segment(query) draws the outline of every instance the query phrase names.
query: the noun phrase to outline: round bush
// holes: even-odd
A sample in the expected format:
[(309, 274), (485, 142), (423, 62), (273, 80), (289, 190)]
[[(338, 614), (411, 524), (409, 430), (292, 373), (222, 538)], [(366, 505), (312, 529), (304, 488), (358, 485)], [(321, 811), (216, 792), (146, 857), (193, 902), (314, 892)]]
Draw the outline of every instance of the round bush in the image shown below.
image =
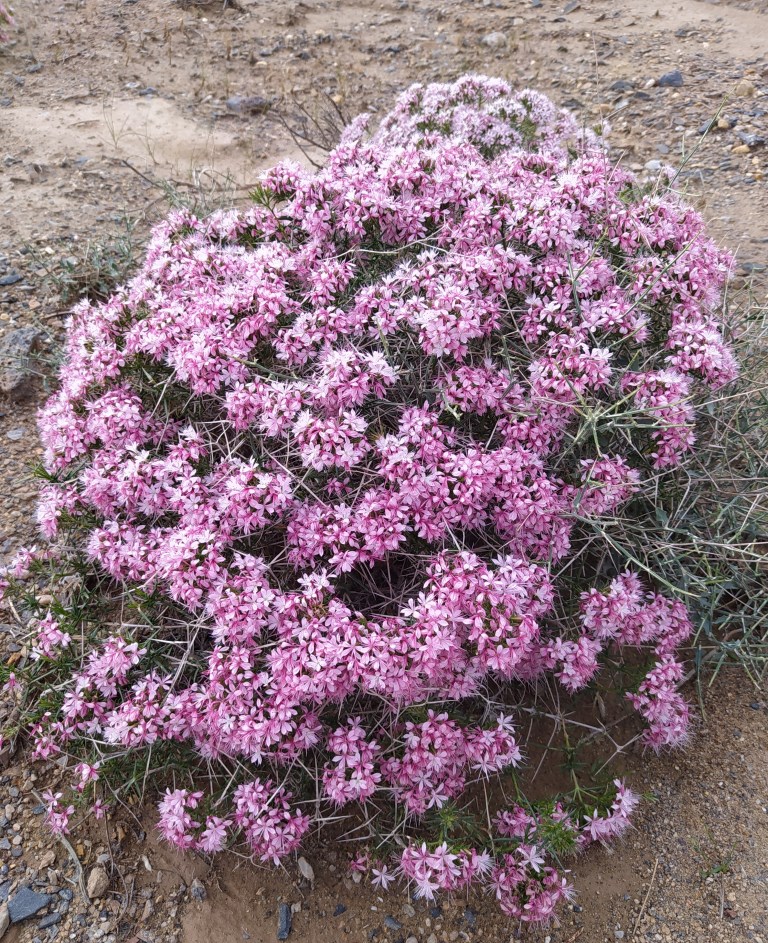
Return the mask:
[[(154, 231), (139, 275), (105, 304), (80, 304), (70, 320), (59, 388), (39, 415), (47, 478), (38, 515), (48, 546), (20, 557), (5, 579), (10, 588), (47, 558), (62, 589), (35, 625), (36, 686), (43, 691), (34, 729), (37, 756), (76, 755), (74, 791), (95, 800), (102, 785), (163, 755), (178, 771), (160, 805), (160, 830), (175, 845), (211, 853), (243, 838), (256, 858), (277, 861), (295, 850), (312, 826), (345, 813), (355, 819), (366, 847), (355, 863), (382, 887), (403, 876), (422, 897), (480, 882), (491, 888), (505, 913), (526, 921), (547, 920), (570, 889), (558, 866), (565, 853), (622, 834), (638, 798), (619, 780), (597, 789), (578, 785), (546, 801), (490, 799), (476, 815), (472, 806), (485, 780), (515, 781), (529, 751), (518, 707), (533, 692), (563, 688), (563, 698), (593, 683), (604, 663), (630, 662), (642, 671), (626, 695), (645, 722), (645, 742), (656, 749), (685, 740), (689, 708), (677, 690), (683, 671), (678, 651), (692, 630), (685, 606), (617, 559), (600, 537), (602, 525), (658, 474), (695, 448), (693, 393), (698, 385), (720, 386), (736, 376), (735, 360), (722, 338), (717, 309), (731, 260), (705, 236), (701, 219), (661, 181), (645, 188), (608, 158), (598, 139), (536, 92), (513, 93), (505, 83), (471, 75), (450, 86), (413, 87), (370, 136), (365, 116), (353, 123), (318, 174), (287, 162), (266, 173), (249, 209), (200, 217), (178, 210)], [(49, 795), (49, 821), (64, 830), (75, 807)]]

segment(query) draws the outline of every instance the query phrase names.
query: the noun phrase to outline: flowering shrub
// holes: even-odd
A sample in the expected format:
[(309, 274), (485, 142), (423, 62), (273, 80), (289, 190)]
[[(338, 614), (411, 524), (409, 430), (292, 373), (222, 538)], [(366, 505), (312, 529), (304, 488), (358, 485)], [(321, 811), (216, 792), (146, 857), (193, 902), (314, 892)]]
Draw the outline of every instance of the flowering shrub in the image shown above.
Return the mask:
[(9, 42), (10, 36), (8, 29), (12, 28), (15, 24), (11, 13), (5, 4), (0, 0), (0, 45)]
[[(716, 312), (730, 260), (706, 238), (700, 217), (664, 188), (644, 190), (565, 114), (537, 93), (513, 94), (504, 82), (467, 76), (453, 85), (410, 89), (371, 136), (358, 118), (316, 175), (287, 162), (266, 173), (250, 208), (200, 219), (179, 210), (155, 230), (139, 275), (105, 303), (78, 305), (70, 321), (59, 389), (39, 415), (47, 478), (38, 509), (46, 549), (22, 553), (5, 577), (12, 592), (34, 568), (53, 567), (62, 592), (33, 622), (35, 669), (28, 683), (47, 690), (33, 729), (36, 756), (78, 755), (74, 792), (89, 796), (139, 752), (192, 757), (221, 774), (169, 789), (160, 805), (160, 831), (179, 847), (213, 853), (240, 837), (259, 860), (276, 862), (296, 849), (313, 825), (341, 810), (366, 822), (367, 851), (354, 863), (382, 887), (402, 876), (424, 897), (482, 882), (506, 913), (525, 921), (547, 920), (570, 890), (559, 857), (624, 832), (638, 798), (619, 780), (600, 788), (579, 785), (546, 803), (524, 800), (472, 817), (472, 791), (491, 776), (516, 781), (528, 748), (517, 715), (527, 689), (558, 684), (567, 696), (598, 681), (606, 657), (642, 671), (626, 698), (646, 724), (643, 738), (654, 749), (684, 742), (688, 722), (679, 652), (692, 630), (686, 606), (613, 557), (599, 535), (655, 475), (680, 463), (695, 446), (693, 392), (698, 385), (721, 386), (736, 377), (736, 363), (721, 334)], [(50, 824), (64, 831), (74, 809), (51, 797)]]

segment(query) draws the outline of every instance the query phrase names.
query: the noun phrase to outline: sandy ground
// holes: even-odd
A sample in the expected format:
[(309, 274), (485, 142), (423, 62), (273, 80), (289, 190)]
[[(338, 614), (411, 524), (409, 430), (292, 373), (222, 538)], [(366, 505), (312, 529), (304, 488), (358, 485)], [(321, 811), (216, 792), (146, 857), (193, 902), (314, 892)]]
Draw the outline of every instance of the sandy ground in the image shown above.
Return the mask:
[[(54, 351), (63, 312), (41, 268), (78, 255), (130, 217), (140, 233), (167, 208), (164, 180), (180, 195), (204, 195), (209, 202), (243, 199), (259, 171), (283, 156), (302, 156), (277, 114), (296, 120), (298, 105), (319, 114), (328, 96), (348, 114), (386, 111), (399, 90), (413, 81), (445, 81), (467, 71), (481, 71), (541, 89), (591, 123), (608, 118), (615, 155), (638, 172), (653, 174), (660, 160), (681, 169), (679, 180), (720, 241), (738, 252), (740, 288), (749, 280), (758, 301), (765, 302), (768, 261), (768, 3), (628, 0), (442, 0), (383, 0), (376, 2), (253, 0), (183, 6), (170, 0), (17, 0), (18, 34), (0, 54), (0, 333), (34, 322), (48, 334), (42, 357)], [(56, 779), (56, 770), (27, 767), (17, 755), (0, 776), (0, 903), (24, 884), (57, 894), (55, 904), (4, 934), (9, 943), (49, 940), (214, 943), (275, 940), (279, 902), (295, 904), (292, 942), (361, 941), (437, 943), (472, 940), (505, 943), (521, 934), (487, 899), (442, 901), (438, 910), (395, 895), (383, 900), (348, 877), (345, 848), (326, 841), (305, 851), (317, 878), (311, 887), (292, 865), (276, 875), (229, 855), (209, 863), (176, 854), (159, 844), (151, 829), (151, 812), (126, 808), (104, 830), (73, 835), (71, 853), (42, 830), (36, 794)], [(627, 775), (649, 798), (630, 838), (612, 854), (598, 848), (572, 867), (580, 896), (558, 927), (522, 932), (522, 938), (560, 943), (614, 941), (768, 941), (768, 742), (766, 696), (728, 668), (702, 694), (703, 713), (688, 752), (670, 757), (630, 756)], [(46, 385), (41, 377), (25, 402), (0, 401), (0, 558), (33, 536), (34, 485), (28, 472), (38, 453), (33, 414)], [(80, 897), (72, 854), (88, 872), (101, 862), (112, 876), (110, 891), (90, 906)], [(237, 96), (258, 96), (272, 106), (246, 115), (226, 103)], [(680, 87), (658, 87), (658, 79), (676, 69), (684, 79)], [(385, 917), (395, 917), (402, 929), (385, 928)]]

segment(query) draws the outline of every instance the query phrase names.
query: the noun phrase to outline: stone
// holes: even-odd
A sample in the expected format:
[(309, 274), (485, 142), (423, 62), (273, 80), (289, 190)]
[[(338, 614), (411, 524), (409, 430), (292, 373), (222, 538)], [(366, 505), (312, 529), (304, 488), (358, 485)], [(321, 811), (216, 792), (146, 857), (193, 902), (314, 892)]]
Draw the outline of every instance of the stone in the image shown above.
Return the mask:
[(671, 87), (675, 88), (682, 87), (684, 83), (683, 76), (680, 70), (674, 70), (663, 75), (657, 80), (656, 85), (659, 87)]
[(415, 917), (416, 913), (415, 908), (409, 903), (407, 903), (402, 906), (402, 912), (406, 917), (411, 918)]
[(4, 276), (0, 277), (0, 287), (6, 287), (11, 286), (23, 280), (23, 276), (16, 272), (12, 272)]
[(51, 899), (49, 895), (36, 892), (27, 886), (23, 886), (9, 899), (8, 910), (11, 923), (16, 924), (33, 916), (48, 905)]
[(51, 913), (43, 918), (38, 925), (38, 929), (46, 929), (54, 926), (60, 922), (62, 918), (62, 913)]
[(395, 918), (389, 915), (384, 918), (384, 927), (390, 930), (397, 931), (401, 930), (403, 925)]
[(0, 939), (4, 935), (10, 924), (10, 920), (8, 906), (7, 904), (3, 904), (0, 908)]
[(314, 884), (315, 877), (313, 868), (309, 862), (303, 857), (299, 857), (298, 862), (298, 868), (303, 878), (311, 884)]
[(234, 96), (227, 99), (226, 104), (227, 109), (233, 113), (245, 115), (263, 114), (269, 111), (272, 105), (272, 101), (260, 96)]
[(624, 939), (625, 933), (623, 930), (618, 930), (614, 931), (614, 936), (617, 940), (621, 940)]
[(46, 869), (50, 867), (55, 863), (56, 857), (54, 850), (49, 850), (44, 853), (40, 860), (39, 865), (39, 869), (42, 870)]
[(743, 79), (737, 83), (733, 93), (735, 97), (749, 98), (754, 97), (756, 90), (753, 83), (746, 79)]
[(0, 392), (18, 400), (28, 397), (33, 393), (32, 382), (33, 376), (29, 368), (29, 360), (32, 353), (37, 349), (42, 335), (36, 328), (28, 326), (9, 331), (0, 340)]
[(190, 885), (190, 894), (193, 899), (200, 902), (204, 901), (208, 895), (202, 882), (195, 878)]
[(281, 903), (279, 906), (278, 919), (277, 940), (286, 940), (291, 932), (292, 918), (291, 907), (285, 903)]
[(486, 35), (481, 39), (482, 44), (492, 49), (498, 49), (505, 48), (508, 42), (506, 34), (497, 31)]
[(765, 142), (765, 138), (757, 134), (743, 131), (737, 131), (737, 135), (744, 145), (745, 144), (751, 148), (762, 146)]
[(657, 172), (661, 169), (662, 165), (661, 161), (657, 159), (653, 159), (645, 162), (644, 168), (650, 172)]
[(101, 866), (96, 866), (90, 872), (87, 883), (87, 891), (89, 898), (96, 899), (104, 896), (109, 886), (109, 877), (106, 870)]
[(339, 916), (345, 913), (347, 909), (345, 905), (339, 902), (336, 906), (333, 912), (333, 916)]

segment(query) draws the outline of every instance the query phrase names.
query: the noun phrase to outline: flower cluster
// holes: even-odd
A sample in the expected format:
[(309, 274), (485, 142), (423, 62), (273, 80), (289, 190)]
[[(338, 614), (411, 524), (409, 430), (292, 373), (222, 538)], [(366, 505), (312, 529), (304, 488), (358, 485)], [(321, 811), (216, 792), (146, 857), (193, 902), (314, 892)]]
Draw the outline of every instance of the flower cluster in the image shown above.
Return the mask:
[(10, 36), (6, 30), (15, 26), (13, 17), (5, 4), (0, 0), (0, 45), (9, 42)]
[[(353, 802), (388, 808), (409, 838), (392, 872), (379, 860), (373, 878), (384, 888), (395, 873), (413, 882), (422, 897), (484, 881), (508, 915), (546, 921), (569, 890), (564, 876), (548, 864), (547, 837), (519, 810), (508, 810), (496, 826), (513, 848), (494, 860), (482, 851), (424, 841), (419, 828), (477, 782), (522, 764), (524, 745), (513, 722), (516, 684), (555, 677), (569, 694), (595, 679), (604, 653), (653, 649), (656, 663), (631, 701), (649, 725), (647, 741), (656, 748), (682, 740), (687, 718), (676, 652), (692, 628), (682, 605), (650, 591), (634, 573), (612, 572), (613, 583), (571, 588), (560, 575), (580, 552), (583, 531), (629, 502), (648, 473), (677, 464), (694, 443), (693, 387), (728, 383), (737, 369), (718, 326), (717, 307), (730, 259), (705, 237), (701, 219), (672, 193), (643, 192), (570, 117), (535, 92), (516, 94), (503, 82), (470, 75), (450, 86), (413, 87), (369, 137), (365, 118), (354, 122), (318, 173), (285, 163), (266, 173), (250, 208), (207, 217), (177, 210), (155, 230), (138, 276), (105, 304), (81, 303), (70, 320), (60, 386), (39, 415), (48, 479), (38, 508), (41, 531), (50, 541), (80, 540), (82, 567), (143, 614), (117, 631), (89, 633), (82, 662), (66, 680), (61, 708), (40, 718), (34, 731), (40, 757), (96, 744), (100, 752), (186, 747), (225, 771), (221, 796), (173, 788), (160, 803), (160, 830), (177, 846), (215, 852), (238, 835), (266, 862), (292, 853), (314, 821)], [(557, 807), (558, 823), (587, 842), (620, 834), (636, 800), (619, 783), (613, 808)], [(65, 618), (39, 623), (36, 652), (49, 662), (70, 642)], [(315, 770), (311, 806), (304, 808), (300, 770)], [(5, 580), (18, 580), (29, 568), (23, 558)], [(90, 767), (74, 786), (90, 789)]]

